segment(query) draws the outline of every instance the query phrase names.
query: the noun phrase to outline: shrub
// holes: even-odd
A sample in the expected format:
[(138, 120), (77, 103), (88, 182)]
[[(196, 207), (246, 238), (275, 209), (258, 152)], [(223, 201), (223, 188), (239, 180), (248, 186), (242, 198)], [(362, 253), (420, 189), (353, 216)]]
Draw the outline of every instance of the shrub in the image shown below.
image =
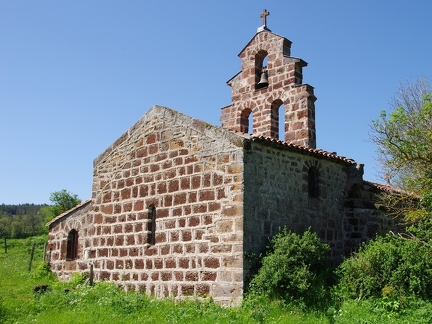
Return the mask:
[(299, 302), (303, 303), (307, 306), (317, 306), (327, 299), (326, 279), (329, 273), (328, 260), (329, 249), (328, 245), (321, 243), (317, 236), (309, 230), (300, 235), (291, 232), (284, 228), (271, 239), (267, 247), (266, 252), (261, 261), (262, 265), (255, 276), (251, 280), (249, 287), (249, 294), (257, 294), (268, 297), (272, 299), (278, 299), (290, 302)]
[[(412, 219), (408, 218), (408, 221), (412, 221), (412, 224), (407, 228), (407, 232), (411, 235), (415, 236), (417, 239), (430, 244), (432, 243), (432, 216), (430, 212), (425, 213), (421, 211), (417, 211), (410, 214), (411, 218)], [(416, 213), (417, 215), (413, 217), (412, 214)]]
[(36, 267), (34, 271), (32, 272), (31, 276), (33, 279), (50, 278), (50, 279), (54, 277), (54, 276), (51, 271), (49, 263), (44, 261), (45, 262), (40, 262)]
[(71, 288), (75, 288), (80, 285), (84, 285), (86, 283), (88, 279), (88, 275), (85, 273), (81, 273), (75, 272), (77, 273), (73, 273), (69, 280), (68, 284)]
[(340, 281), (336, 290), (338, 296), (359, 299), (370, 297), (381, 297), (402, 299), (406, 297), (416, 297), (426, 299), (432, 298), (432, 250), (430, 246), (413, 239), (404, 239), (390, 234), (384, 237), (378, 237), (367, 244), (363, 244), (359, 251), (351, 258), (345, 260), (339, 267), (337, 272), (340, 277)]

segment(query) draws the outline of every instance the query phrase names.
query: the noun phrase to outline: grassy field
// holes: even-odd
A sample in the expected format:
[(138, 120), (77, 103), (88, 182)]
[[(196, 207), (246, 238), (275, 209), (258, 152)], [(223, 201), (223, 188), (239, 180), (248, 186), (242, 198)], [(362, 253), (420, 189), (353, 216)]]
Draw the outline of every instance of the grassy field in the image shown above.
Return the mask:
[[(60, 283), (43, 267), (42, 258), (44, 237), (23, 240), (8, 240), (8, 253), (6, 254), (2, 245), (0, 252), (0, 323), (162, 323), (330, 323), (432, 323), (432, 304), (420, 301), (412, 302), (407, 306), (383, 299), (363, 301), (347, 301), (338, 306), (319, 311), (303, 311), (298, 307), (272, 302), (258, 298), (246, 300), (241, 307), (229, 308), (222, 308), (209, 301), (198, 301), (176, 302), (169, 300), (156, 300), (145, 295), (122, 291), (112, 284), (105, 282), (90, 287), (80, 275), (67, 283)], [(37, 246), (31, 271), (28, 271), (31, 247), (34, 242)], [(51, 288), (45, 293), (33, 293), (34, 285), (47, 285)]]

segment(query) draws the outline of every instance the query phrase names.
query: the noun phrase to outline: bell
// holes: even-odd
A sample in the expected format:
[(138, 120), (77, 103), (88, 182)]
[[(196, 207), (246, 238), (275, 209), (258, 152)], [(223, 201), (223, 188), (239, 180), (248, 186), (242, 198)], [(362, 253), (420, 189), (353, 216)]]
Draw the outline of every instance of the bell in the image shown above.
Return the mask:
[(268, 86), (268, 74), (267, 70), (262, 70), (260, 80), (257, 85), (257, 89), (263, 88)]

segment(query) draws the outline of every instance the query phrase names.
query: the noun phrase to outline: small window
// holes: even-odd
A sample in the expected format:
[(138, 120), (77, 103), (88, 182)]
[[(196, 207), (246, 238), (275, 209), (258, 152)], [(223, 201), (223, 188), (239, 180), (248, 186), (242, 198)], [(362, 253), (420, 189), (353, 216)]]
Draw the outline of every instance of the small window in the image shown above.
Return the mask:
[(318, 170), (314, 167), (310, 167), (308, 171), (308, 189), (309, 197), (311, 197), (315, 198), (319, 197), (319, 183)]
[(253, 133), (253, 114), (251, 109), (247, 108), (243, 110), (240, 117), (240, 131), (244, 133), (251, 134)]
[(71, 261), (77, 259), (78, 249), (78, 232), (74, 229), (72, 229), (69, 233), (67, 239), (67, 250), (66, 259), (67, 261)]
[(147, 233), (147, 243), (154, 246), (155, 242), (156, 222), (156, 208), (154, 205), (150, 205), (148, 209), (148, 214)]
[(271, 122), (270, 137), (283, 141), (285, 141), (285, 119), (284, 106), (282, 100), (278, 99), (272, 103), (271, 107), (270, 116)]

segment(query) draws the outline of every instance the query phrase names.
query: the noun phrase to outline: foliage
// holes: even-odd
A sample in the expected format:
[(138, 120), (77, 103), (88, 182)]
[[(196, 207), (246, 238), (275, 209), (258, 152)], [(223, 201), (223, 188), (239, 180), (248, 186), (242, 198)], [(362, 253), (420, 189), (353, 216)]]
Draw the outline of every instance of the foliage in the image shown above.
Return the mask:
[(376, 323), (374, 324), (393, 324), (432, 323), (432, 315), (430, 311), (432, 303), (420, 300), (411, 300), (407, 306), (401, 307), (397, 301), (386, 298), (371, 298), (366, 300), (347, 300), (342, 304), (340, 308), (334, 309), (329, 309), (329, 316), (332, 320), (331, 322), (336, 324), (351, 324), (353, 323), (368, 324)]
[(390, 111), (382, 111), (380, 118), (372, 123), (371, 139), (378, 145), (378, 153), (387, 182), (394, 181), (397, 186), (411, 192), (421, 194), (432, 190), (432, 92), (432, 88), (426, 79), (421, 79), (414, 83), (400, 86), (399, 93), (393, 100)]
[(47, 231), (45, 224), (55, 217), (79, 204), (81, 200), (74, 194), (72, 194), (64, 189), (63, 190), (51, 193), (50, 198), (52, 205), (37, 205), (33, 204), (7, 205), (4, 204), (0, 205), (0, 237), (13, 238), (23, 238), (46, 233)]
[(40, 213), (44, 218), (45, 223), (50, 221), (57, 216), (69, 210), (79, 204), (81, 201), (76, 194), (73, 194), (64, 189), (60, 190), (62, 191), (57, 191), (50, 194), (50, 200), (52, 205), (41, 208)]
[[(57, 282), (47, 269), (46, 263), (41, 263), (31, 272), (27, 272), (29, 254), (28, 247), (35, 243), (37, 244), (35, 259), (42, 258), (42, 237), (33, 239), (11, 239), (9, 243), (10, 249), (8, 253), (0, 253), (0, 289), (2, 293), (0, 300), (0, 323), (124, 323), (248, 323), (329, 323), (324, 313), (305, 313), (298, 309), (285, 306), (279, 303), (271, 302), (263, 298), (255, 300), (250, 299), (243, 307), (222, 307), (214, 303), (211, 299), (199, 300), (177, 301), (169, 299), (156, 300), (152, 297), (132, 291), (127, 292), (108, 282), (98, 282), (90, 286), (84, 276), (75, 274), (70, 282)], [(43, 292), (33, 293), (34, 285), (48, 285), (49, 289)]]
[(35, 214), (44, 205), (32, 204), (25, 204), (11, 205), (1, 204), (0, 207), (0, 213), (3, 213), (11, 215), (18, 215)]
[(72, 208), (81, 202), (81, 201), (76, 194), (73, 194), (69, 192), (64, 189), (60, 191), (54, 192), (50, 194), (50, 200), (53, 204), (53, 206), (52, 206), (54, 210), (56, 215), (59, 215), (64, 212)]
[[(329, 273), (328, 259), (329, 249), (328, 245), (321, 243), (319, 238), (309, 230), (300, 235), (291, 232), (284, 228), (272, 238), (269, 244), (265, 255), (262, 260), (262, 265), (258, 272), (252, 279), (250, 283), (250, 293), (264, 296), (274, 299), (278, 299), (290, 302), (299, 302), (303, 303), (307, 306), (316, 306), (328, 300), (326, 279)], [(313, 294), (309, 293), (314, 290)]]
[(37, 212), (46, 205), (25, 204), (17, 205), (8, 205), (2, 204), (0, 207), (0, 237), (13, 238), (23, 238), (41, 234), (45, 232), (45, 228), (43, 222), (43, 218)]
[(412, 224), (407, 228), (407, 232), (412, 235), (415, 240), (421, 244), (428, 244), (430, 247), (432, 244), (432, 217), (428, 214), (424, 214), (420, 215), (417, 215), (413, 224)]
[[(9, 253), (0, 253), (0, 289), (2, 293), (0, 300), (0, 323), (122, 323), (235, 323), (273, 323), (277, 324), (290, 323), (312, 324), (321, 323), (431, 323), (432, 319), (431, 311), (432, 303), (416, 299), (410, 299), (405, 303), (386, 297), (372, 298), (360, 301), (348, 299), (339, 304), (330, 307), (325, 311), (306, 311), (300, 307), (277, 300), (271, 300), (264, 296), (249, 295), (240, 307), (222, 307), (213, 303), (212, 299), (200, 300), (178, 301), (167, 299), (158, 300), (132, 291), (126, 292), (109, 282), (98, 282), (93, 286), (89, 286), (83, 275), (74, 275), (74, 279), (67, 283), (59, 282), (47, 271), (46, 264), (40, 263), (32, 272), (28, 272), (29, 245), (37, 244), (35, 259), (42, 258), (43, 237), (28, 239), (9, 239)], [(34, 285), (48, 285), (50, 289), (40, 293), (33, 294)], [(316, 293), (311, 289), (311, 294)]]
[(424, 244), (415, 239), (405, 239), (400, 236), (388, 235), (384, 237), (379, 237), (362, 246), (358, 253), (344, 261), (337, 270), (340, 277), (337, 292), (338, 297), (363, 299), (373, 297), (382, 297), (401, 302), (409, 298), (432, 299), (432, 257), (432, 246)]
[(39, 279), (52, 277), (50, 278), (54, 279), (53, 274), (51, 271), (49, 263), (45, 261), (41, 261), (31, 273), (31, 277), (34, 279)]
[(402, 297), (432, 298), (430, 279), (432, 270), (431, 254), (432, 250), (432, 87), (425, 78), (413, 83), (400, 86), (399, 93), (393, 100), (390, 112), (383, 111), (379, 119), (373, 122), (371, 138), (378, 146), (378, 153), (386, 180), (393, 183), (402, 190), (381, 195), (382, 203), (389, 213), (405, 220), (406, 234), (393, 237), (380, 238), (363, 247), (355, 257), (345, 261), (340, 270), (342, 277), (339, 287), (345, 290), (346, 296), (355, 297), (383, 296), (390, 299), (390, 304), (395, 298), (399, 303)]

